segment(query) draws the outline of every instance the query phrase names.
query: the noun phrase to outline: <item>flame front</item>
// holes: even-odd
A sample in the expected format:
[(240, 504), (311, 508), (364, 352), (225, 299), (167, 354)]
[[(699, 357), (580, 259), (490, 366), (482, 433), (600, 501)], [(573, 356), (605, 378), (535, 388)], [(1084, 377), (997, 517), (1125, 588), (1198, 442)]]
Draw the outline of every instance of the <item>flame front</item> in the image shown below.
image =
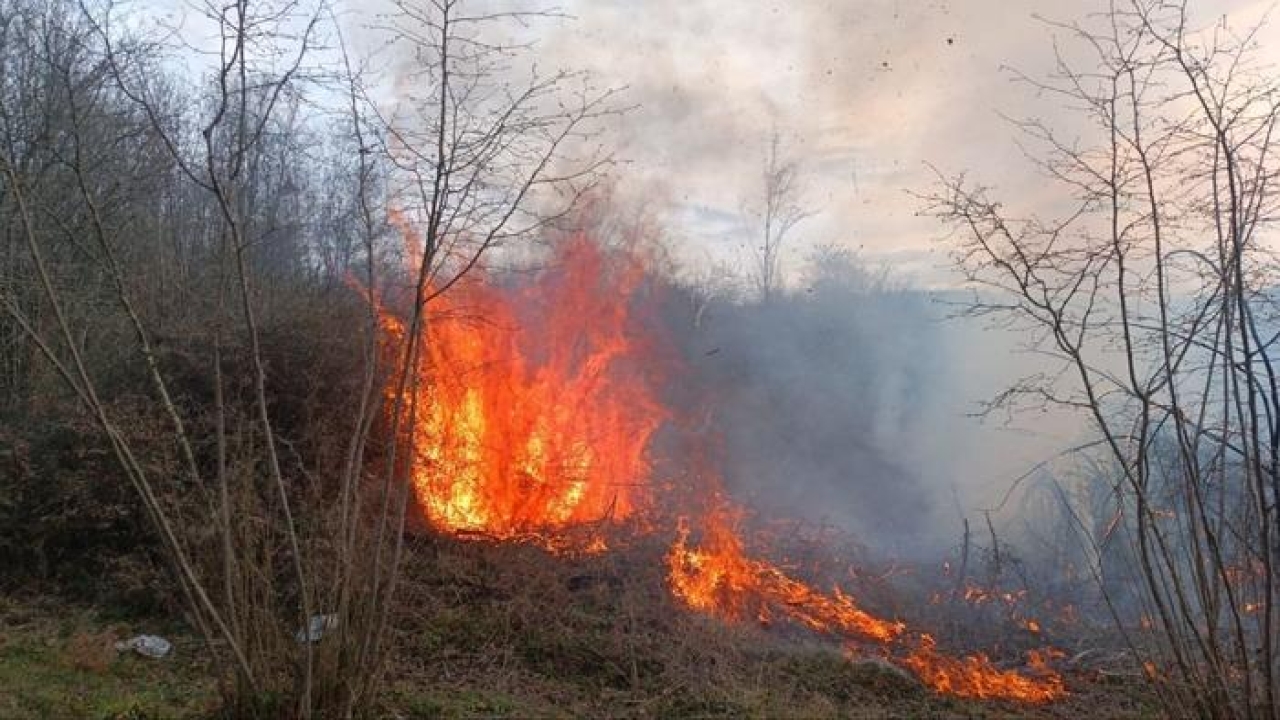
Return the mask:
[(692, 608), (735, 621), (754, 618), (767, 623), (779, 614), (816, 631), (856, 636), (883, 642), (890, 642), (904, 630), (903, 624), (878, 619), (859, 609), (851, 599), (837, 589), (830, 595), (825, 595), (788, 576), (780, 569), (766, 562), (746, 557), (741, 540), (733, 529), (737, 513), (721, 501), (708, 514), (702, 526), (702, 542), (698, 548), (690, 547), (688, 522), (682, 518), (676, 541), (668, 557), (669, 579), (674, 594)]
[(836, 588), (828, 595), (790, 577), (777, 566), (746, 556), (743, 543), (734, 528), (741, 513), (718, 495), (717, 500), (701, 523), (702, 539), (698, 547), (691, 547), (689, 523), (682, 518), (675, 543), (668, 556), (669, 580), (673, 593), (689, 607), (730, 621), (757, 620), (767, 623), (779, 615), (819, 632), (867, 640), (898, 648), (907, 655), (898, 662), (915, 672), (925, 684), (940, 693), (980, 699), (1006, 699), (1029, 703), (1047, 703), (1066, 695), (1061, 677), (1047, 666), (1044, 653), (1032, 652), (1029, 663), (1037, 678), (995, 668), (985, 655), (979, 654), (957, 659), (938, 652), (934, 639), (929, 634), (909, 635), (903, 623), (880, 619), (860, 609), (850, 597)]
[(977, 699), (1011, 699), (1032, 703), (1046, 703), (1060, 698), (1066, 693), (1061, 677), (1047, 666), (1044, 651), (1030, 651), (1028, 665), (1039, 677), (1028, 677), (1012, 671), (1004, 671), (994, 667), (986, 655), (979, 653), (961, 658), (950, 657), (938, 651), (934, 640), (929, 634), (921, 634), (917, 648), (901, 662), (913, 670), (924, 683), (941, 693)]
[[(503, 288), (479, 278), (463, 282), (431, 301), (416, 382), (410, 385), (405, 406), (415, 451), (410, 472), (418, 504), (428, 522), (443, 530), (480, 532), (497, 538), (544, 534), (605, 519), (618, 520), (633, 516), (647, 501), (646, 483), (651, 471), (647, 450), (650, 437), (666, 417), (637, 364), (639, 333), (629, 311), (629, 300), (644, 278), (641, 265), (633, 256), (610, 256), (587, 238), (577, 237), (559, 244), (550, 266), (523, 286)], [(603, 549), (603, 539), (595, 536), (584, 548)], [(402, 327), (384, 312), (384, 326)]]

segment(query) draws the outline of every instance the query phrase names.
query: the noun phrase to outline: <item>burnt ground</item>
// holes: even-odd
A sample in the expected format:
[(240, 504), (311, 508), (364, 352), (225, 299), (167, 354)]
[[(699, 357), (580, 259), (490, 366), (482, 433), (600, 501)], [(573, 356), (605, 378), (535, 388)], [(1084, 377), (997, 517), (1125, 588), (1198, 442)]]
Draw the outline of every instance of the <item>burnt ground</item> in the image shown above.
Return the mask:
[[(1152, 718), (1160, 715), (1144, 683), (1130, 676), (1067, 669), (1064, 674), (1070, 696), (1059, 703), (1037, 706), (941, 697), (880, 663), (851, 661), (835, 642), (786, 626), (730, 625), (685, 611), (664, 589), (661, 545), (645, 543), (597, 556), (560, 557), (531, 546), (436, 540), (415, 543), (405, 584), (405, 613), (396, 620), (388, 688), (375, 715), (402, 718), (522, 718), (533, 717), (706, 718), (777, 717), (802, 718)], [(213, 715), (218, 703), (214, 680), (197, 639), (174, 620), (116, 619), (111, 608), (68, 604), (45, 597), (0, 598), (0, 713), (1, 717), (198, 718)], [(142, 632), (163, 634), (176, 642), (174, 655), (158, 661), (114, 652), (114, 641)]]

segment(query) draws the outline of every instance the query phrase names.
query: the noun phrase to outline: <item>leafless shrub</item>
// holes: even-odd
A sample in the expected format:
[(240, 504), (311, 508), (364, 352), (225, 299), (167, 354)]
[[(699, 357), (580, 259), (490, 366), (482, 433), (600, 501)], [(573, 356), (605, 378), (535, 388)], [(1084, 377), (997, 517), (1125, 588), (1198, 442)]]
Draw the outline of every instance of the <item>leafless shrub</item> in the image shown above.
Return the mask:
[[(382, 646), (399, 576), (408, 502), (400, 421), (427, 304), (496, 247), (528, 237), (565, 213), (608, 164), (608, 152), (593, 141), (590, 123), (614, 111), (611, 91), (591, 90), (588, 79), (568, 74), (513, 80), (519, 46), (487, 43), (477, 28), (529, 21), (547, 14), (474, 14), (466, 2), (404, 5), (390, 37), (417, 50), (422, 123), (386, 115), (368, 98), (366, 67), (346, 52), (318, 63), (320, 34), (338, 30), (324, 5), (289, 1), (201, 6), (217, 37), (200, 92), (181, 91), (166, 72), (167, 38), (139, 33), (116, 4), (5, 0), (0, 3), (0, 254), (0, 329), (5, 421), (34, 406), (64, 409), (54, 423), (85, 422), (115, 460), (167, 560), (181, 605), (222, 670), (227, 710), (246, 715), (352, 717), (376, 694), (386, 664)], [(394, 265), (399, 238), (387, 221), (393, 207), (423, 228), (424, 263), (410, 272), (410, 338), (401, 357), (386, 357), (373, 302), (406, 273)], [(307, 115), (320, 82), (342, 99), (336, 119)], [(296, 634), (324, 616), (325, 637), (300, 643)]]
[(1020, 381), (998, 400), (1004, 404), (1054, 405), (1078, 411), (1090, 420), (1105, 460), (1099, 476), (1107, 521), (1083, 513), (1077, 526), (1094, 556), (1090, 564), (1106, 589), (1107, 554), (1119, 543), (1130, 547), (1140, 582), (1141, 625), (1131, 626), (1114, 603), (1111, 611), (1152, 679), (1160, 685), (1171, 716), (1270, 717), (1277, 712), (1275, 551), (1280, 473), (1280, 402), (1274, 368), (1276, 264), (1264, 241), (1275, 211), (1273, 140), (1279, 96), (1270, 71), (1259, 64), (1254, 29), (1240, 35), (1221, 26), (1193, 33), (1184, 3), (1139, 0), (1120, 4), (1086, 24), (1054, 24), (1089, 60), (1086, 68), (1061, 56), (1049, 80), (1021, 79), (1076, 110), (1081, 125), (1063, 130), (1037, 120), (1017, 122), (1037, 151), (1033, 158), (1055, 189), (1058, 219), (1017, 215), (964, 178), (946, 178), (928, 201), (929, 211), (953, 230), (956, 263), (979, 289), (968, 311), (1025, 329), (1058, 365), (1048, 375)]

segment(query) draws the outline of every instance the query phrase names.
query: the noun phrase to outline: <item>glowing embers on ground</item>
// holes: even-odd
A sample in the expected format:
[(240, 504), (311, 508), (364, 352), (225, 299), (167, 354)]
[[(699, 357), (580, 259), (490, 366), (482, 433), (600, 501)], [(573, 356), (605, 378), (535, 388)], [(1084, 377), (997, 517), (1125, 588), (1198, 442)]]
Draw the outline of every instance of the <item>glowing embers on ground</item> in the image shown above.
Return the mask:
[(701, 541), (692, 546), (689, 522), (681, 518), (676, 541), (668, 556), (669, 581), (674, 595), (692, 608), (732, 622), (754, 619), (767, 623), (781, 616), (818, 632), (876, 642), (897, 649), (902, 657), (898, 662), (912, 671), (929, 687), (940, 693), (980, 699), (1004, 699), (1043, 704), (1066, 694), (1061, 677), (1046, 665), (1046, 652), (1031, 652), (1028, 662), (1036, 678), (996, 668), (984, 654), (956, 658), (940, 653), (931, 635), (907, 633), (904, 623), (879, 619), (859, 608), (850, 597), (836, 588), (827, 595), (785, 574), (781, 569), (765, 561), (748, 557), (736, 528), (742, 513), (717, 494), (715, 502), (700, 524)]
[[(624, 253), (611, 255), (583, 236), (560, 243), (547, 267), (519, 284), (503, 287), (476, 274), (431, 301), (417, 378), (406, 404), (415, 452), (410, 470), (418, 503), (427, 521), (440, 529), (506, 538), (536, 536), (547, 537), (567, 529), (631, 516), (648, 504), (649, 439), (666, 416), (644, 375), (654, 364), (645, 362), (649, 332), (638, 327), (629, 310), (644, 278), (640, 261)], [(602, 535), (579, 544), (579, 549), (603, 550)]]

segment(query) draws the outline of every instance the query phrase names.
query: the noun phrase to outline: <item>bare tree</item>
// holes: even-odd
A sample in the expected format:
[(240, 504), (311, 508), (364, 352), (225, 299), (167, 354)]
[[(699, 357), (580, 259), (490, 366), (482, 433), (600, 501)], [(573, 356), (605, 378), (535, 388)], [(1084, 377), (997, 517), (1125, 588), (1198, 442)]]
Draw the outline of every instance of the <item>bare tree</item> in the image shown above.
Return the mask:
[[(362, 451), (375, 417), (380, 377), (373, 326), (366, 326), (357, 417), (349, 428), (347, 463), (311, 474), (307, 461), (322, 464), (321, 449), (309, 458), (279, 428), (279, 376), (269, 376), (269, 332), (308, 319), (293, 306), (286, 318), (277, 306), (291, 292), (307, 293), (312, 301), (347, 273), (353, 253), (318, 280), (311, 271), (324, 244), (309, 245), (302, 188), (318, 181), (300, 148), (306, 131), (299, 119), (306, 69), (323, 9), (286, 2), (270, 6), (239, 2), (206, 9), (220, 36), (206, 96), (185, 98), (165, 81), (162, 46), (120, 28), (112, 4), (61, 4), (0, 4), (4, 63), (22, 58), (43, 87), (6, 86), (0, 96), (5, 148), (0, 153), (0, 214), (30, 258), (0, 285), (5, 316), (48, 361), (105, 436), (164, 547), (189, 616), (225, 670), (228, 710), (249, 715), (288, 713), (348, 717), (372, 686), (377, 667), (350, 652), (370, 626), (362, 609), (376, 592), (361, 561), (363, 527), (358, 495), (365, 491)], [(348, 164), (338, 160), (338, 197), (355, 197), (348, 220), (338, 215), (325, 230), (352, 230), (362, 245), (371, 288), (379, 226), (365, 120), (353, 103)], [(139, 364), (180, 459), (178, 478), (164, 477), (135, 438), (142, 432), (113, 406), (107, 378), (127, 372)], [(183, 384), (211, 388), (211, 403), (193, 408), (180, 395)], [(88, 351), (99, 338), (125, 352), (97, 363)], [(338, 504), (315, 475), (338, 476)], [(336, 624), (344, 629), (322, 646), (312, 641)], [(180, 345), (181, 359), (166, 358), (160, 344)], [(182, 297), (194, 298), (189, 312), (174, 311)], [(173, 265), (164, 243), (150, 241), (171, 234)], [(228, 394), (251, 398), (252, 411)], [(348, 614), (316, 613), (321, 604)], [(333, 444), (317, 436), (313, 448)]]
[[(77, 317), (87, 300), (68, 282), (67, 271), (104, 280), (106, 298), (118, 305), (181, 453), (188, 487), (199, 495), (207, 492), (185, 424), (158, 366), (152, 338), (141, 317), (133, 285), (122, 266), (119, 243), (123, 230), (136, 220), (137, 199), (126, 194), (147, 188), (146, 173), (164, 170), (165, 164), (130, 167), (139, 159), (156, 160), (146, 149), (145, 120), (130, 112), (111, 80), (91, 23), (67, 2), (48, 8), (15, 3), (0, 9), (5, 31), (4, 56), (12, 59), (10, 42), (23, 43), (26, 57), (43, 84), (38, 93), (5, 93), (0, 103), (5, 145), (0, 155), (7, 219), (15, 219), (31, 262), (26, 267), (42, 298), (30, 303), (18, 283), (6, 282), (0, 292), (5, 311), (56, 371), (102, 432), (159, 536), (194, 622), (218, 656), (228, 649), (240, 677), (254, 685), (249, 659), (200, 575), (191, 540), (169, 500), (169, 491), (156, 478), (101, 388), (100, 366), (87, 351), (87, 329), (81, 323), (110, 326), (103, 316)], [(131, 43), (118, 59), (132, 67), (143, 49)], [(75, 249), (79, 262), (66, 263), (68, 246)], [(116, 171), (115, 183), (107, 180), (105, 167)], [(53, 323), (41, 319), (45, 311), (52, 313)], [(60, 196), (58, 207), (47, 204)], [(49, 177), (63, 184), (50, 186)]]
[(759, 245), (753, 245), (751, 278), (761, 299), (768, 302), (781, 287), (784, 281), (781, 254), (794, 227), (814, 213), (804, 207), (802, 196), (803, 190), (799, 180), (800, 168), (799, 161), (783, 152), (781, 132), (775, 127), (770, 136), (762, 174), (762, 204), (756, 208), (747, 207), (746, 213), (758, 226)]
[(1109, 543), (1130, 542), (1142, 587), (1138, 624), (1112, 595), (1111, 612), (1174, 716), (1277, 717), (1276, 572), (1280, 400), (1272, 357), (1277, 336), (1276, 265), (1264, 238), (1277, 208), (1274, 132), (1280, 111), (1280, 87), (1257, 59), (1256, 28), (1239, 35), (1221, 26), (1198, 33), (1189, 28), (1186, 4), (1156, 0), (1118, 2), (1091, 24), (1050, 24), (1092, 63), (1083, 70), (1060, 52), (1055, 73), (1046, 80), (1020, 78), (1079, 112), (1065, 130), (1034, 119), (1016, 123), (1037, 149), (1036, 166), (1059, 191), (1054, 200), (1060, 217), (1018, 216), (963, 177), (943, 179), (941, 190), (928, 197), (929, 210), (954, 230), (955, 259), (977, 289), (969, 310), (1026, 330), (1035, 349), (1057, 359), (1055, 371), (1018, 382), (998, 399), (999, 404), (1057, 405), (1085, 414), (1110, 460), (1110, 520), (1078, 523), (1100, 558)]
[[(489, 252), (525, 240), (564, 217), (612, 164), (611, 156), (599, 139), (600, 121), (624, 111), (616, 102), (618, 89), (595, 87), (588, 76), (564, 70), (544, 75), (535, 66), (520, 62), (529, 46), (509, 36), (533, 24), (563, 17), (553, 10), (496, 10), (489, 4), (462, 0), (396, 1), (396, 11), (382, 28), (409, 63), (395, 84), (403, 91), (390, 109), (369, 101), (366, 106), (377, 117), (382, 154), (390, 162), (398, 228), (412, 246), (408, 297), (388, 394), (390, 419), (376, 533), (368, 552), (375, 595), (369, 608), (374, 626), (359, 651), (366, 664), (381, 656), (404, 550), (403, 538), (413, 485), (407, 474), (416, 453), (414, 427), (430, 375), (423, 346), (431, 302), (481, 265)], [(392, 295), (374, 294), (374, 302), (395, 304)]]

